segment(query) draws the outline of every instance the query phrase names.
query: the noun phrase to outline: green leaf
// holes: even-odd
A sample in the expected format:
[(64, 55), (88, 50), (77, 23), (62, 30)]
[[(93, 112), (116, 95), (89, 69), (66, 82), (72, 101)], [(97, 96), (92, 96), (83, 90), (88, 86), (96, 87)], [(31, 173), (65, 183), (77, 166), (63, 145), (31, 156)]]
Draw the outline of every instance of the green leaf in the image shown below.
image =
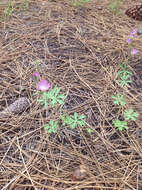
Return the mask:
[(129, 80), (124, 81), (126, 80), (117, 80), (122, 87), (127, 86), (129, 82), (130, 83), (133, 81)]
[(55, 94), (56, 97), (60, 91), (60, 90), (61, 89), (56, 87)]
[(57, 103), (62, 104), (64, 104), (64, 101), (59, 99), (58, 98)]
[(121, 77), (120, 75), (120, 79), (124, 81), (128, 79), (130, 76), (125, 74), (124, 73)]
[(64, 126), (69, 124), (70, 122), (70, 117), (66, 115), (62, 115), (61, 118), (61, 120), (64, 122), (62, 123)]
[(59, 94), (60, 90), (61, 89), (56, 86), (51, 90), (50, 91), (47, 96), (48, 96), (48, 99), (50, 99), (49, 102), (52, 107), (57, 103), (62, 104), (64, 104), (63, 98), (64, 99), (67, 97), (65, 95), (61, 94)]
[(61, 116), (61, 120), (63, 121), (63, 126), (68, 125), (73, 129), (78, 125), (79, 126), (84, 126), (85, 125), (85, 121), (83, 120), (87, 117), (84, 115), (79, 116), (77, 112), (74, 113), (74, 114), (70, 116), (66, 115)]
[(40, 102), (43, 106), (44, 105), (47, 110), (48, 108), (48, 101), (47, 92), (42, 92), (41, 97), (41, 98), (36, 101)]
[(86, 128), (87, 131), (90, 135), (93, 131), (93, 130), (89, 128)]
[(71, 5), (77, 7), (84, 5), (86, 3), (90, 2), (90, 0), (78, 0), (75, 2), (71, 2)]
[(113, 102), (114, 104), (123, 106), (127, 103), (126, 102), (124, 98), (124, 95), (120, 95), (119, 93), (114, 96), (111, 97), (115, 100)]
[(48, 108), (48, 103), (46, 101), (44, 105), (47, 110)]
[(121, 131), (124, 129), (128, 129), (127, 122), (125, 121), (121, 121), (118, 119), (117, 119), (113, 121), (113, 123), (116, 128)]
[(10, 16), (12, 13), (13, 9), (12, 4), (12, 0), (10, 0), (8, 4), (8, 8), (6, 10), (5, 16), (5, 20), (7, 23)]
[(47, 129), (48, 133), (53, 133), (51, 132), (56, 133), (59, 126), (58, 125), (58, 121), (55, 121), (51, 120), (48, 122), (50, 123), (45, 125), (45, 129)]
[(76, 126), (76, 123), (74, 122), (75, 123), (71, 123), (70, 126), (73, 130)]
[(132, 74), (132, 72), (128, 71), (127, 68), (127, 64), (122, 65), (121, 63), (120, 68), (121, 66), (121, 71), (117, 72), (117, 74), (120, 78), (120, 80), (117, 80), (122, 87), (129, 85), (127, 84), (133, 82), (130, 80), (129, 79)]
[(82, 114), (79, 118), (80, 119), (85, 119), (86, 117), (86, 116)]
[(67, 97), (65, 95), (61, 94), (57, 96), (59, 97), (57, 98), (65, 99)]
[(139, 115), (136, 111), (135, 113), (133, 109), (129, 109), (125, 111), (124, 114), (125, 120), (131, 120), (135, 121), (136, 119)]
[(56, 102), (57, 104), (57, 101), (55, 97), (52, 97), (52, 101), (51, 99), (50, 104), (53, 108)]
[(78, 120), (78, 124), (81, 126), (84, 126), (85, 125), (85, 121), (81, 120)]
[(117, 75), (123, 76), (121, 75), (126, 75), (130, 77), (132, 74), (133, 73), (127, 70), (122, 70), (118, 72), (117, 71)]
[(54, 107), (56, 103), (57, 104), (64, 104), (64, 99), (67, 97), (63, 94), (59, 94), (60, 90), (60, 87), (59, 89), (56, 85), (54, 88), (47, 92), (42, 92), (41, 97), (38, 101), (39, 102), (43, 105), (44, 105), (47, 110), (49, 105), (52, 107)]

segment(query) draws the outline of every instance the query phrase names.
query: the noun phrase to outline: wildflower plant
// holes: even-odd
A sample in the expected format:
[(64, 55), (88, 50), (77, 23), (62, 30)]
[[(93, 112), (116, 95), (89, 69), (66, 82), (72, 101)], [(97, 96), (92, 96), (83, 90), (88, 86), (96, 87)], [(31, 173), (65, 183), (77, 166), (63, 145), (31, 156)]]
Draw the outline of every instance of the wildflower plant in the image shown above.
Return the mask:
[[(120, 121), (122, 120), (116, 119), (112, 121), (112, 122), (114, 126), (115, 127), (119, 130), (122, 131), (124, 129), (128, 129), (127, 121), (131, 120), (134, 121), (136, 120), (139, 115), (139, 114), (132, 109), (133, 108), (126, 109), (124, 110), (124, 106), (127, 104), (126, 99), (125, 101), (124, 90), (122, 94), (118, 93), (116, 95), (112, 96), (113, 100), (113, 102), (115, 105), (119, 105), (119, 114), (121, 109), (123, 109), (124, 111), (123, 112), (122, 111), (124, 120)], [(117, 81), (121, 86), (122, 87), (126, 87), (129, 83), (133, 82), (130, 79), (132, 72), (130, 72), (127, 68), (127, 64), (121, 64), (120, 67), (121, 69), (118, 73), (117, 71), (117, 75), (119, 79)], [(134, 37), (137, 32), (137, 29), (134, 29), (130, 34), (128, 40), (127, 39), (128, 45), (128, 46), (130, 49), (131, 47), (130, 54), (131, 56), (137, 54), (138, 52), (139, 51), (135, 49), (130, 46), (131, 41), (132, 43), (132, 38)]]
[(48, 133), (56, 133), (59, 127), (58, 122), (59, 121), (56, 121), (50, 120), (48, 124), (45, 125), (45, 129), (47, 129)]
[(118, 119), (117, 119), (113, 121), (114, 126), (119, 130), (122, 131), (124, 129), (128, 129), (127, 122), (126, 121), (122, 121)]
[(139, 115), (139, 114), (132, 109), (129, 109), (125, 110), (124, 114), (125, 120), (131, 120), (135, 121), (136, 119)]
[(79, 116), (78, 113), (75, 112), (74, 115), (69, 116), (67, 115), (63, 115), (62, 114), (61, 119), (63, 122), (63, 126), (69, 125), (71, 129), (72, 128), (73, 129), (77, 127), (77, 126), (81, 126), (81, 127), (85, 125), (85, 120), (83, 120), (87, 117), (86, 116), (82, 114), (82, 115)]
[(117, 94), (114, 96), (111, 97), (115, 100), (112, 102), (116, 105), (124, 106), (126, 103), (125, 98), (124, 100), (124, 95), (122, 95), (118, 93), (119, 94)]
[(61, 104), (59, 105), (64, 104), (64, 99), (67, 97), (63, 94), (60, 94), (60, 88), (56, 86), (54, 88), (47, 93), (47, 97), (49, 100), (49, 102), (52, 108), (53, 106), (54, 108), (55, 104)]
[[(61, 90), (57, 85), (50, 89), (51, 87), (50, 83), (46, 80), (44, 79), (41, 80), (40, 75), (38, 72), (34, 72), (33, 75), (35, 78), (37, 83), (37, 87), (38, 93), (40, 97), (37, 101), (41, 103), (45, 108), (46, 110), (50, 107), (51, 108), (53, 108), (58, 105), (59, 106), (64, 104), (65, 102), (66, 95), (60, 93)], [(74, 129), (78, 126), (85, 126), (86, 122), (85, 123), (86, 116), (82, 114), (83, 115), (78, 115), (78, 114), (76, 111), (73, 115), (69, 115), (65, 114), (61, 115), (60, 121), (61, 121), (62, 126), (68, 126), (72, 129)], [(59, 127), (58, 121), (56, 121), (50, 120), (49, 123), (48, 123), (44, 126), (48, 133), (56, 133)], [(87, 133), (91, 133), (94, 131), (88, 128), (86, 129), (89, 132)]]
[(60, 88), (56, 86), (48, 92), (46, 91), (50, 88), (50, 84), (45, 80), (41, 80), (43, 81), (39, 81), (38, 86), (38, 88), (37, 89), (42, 91), (41, 94), (41, 98), (37, 101), (39, 102), (43, 105), (44, 105), (47, 110), (49, 105), (52, 107), (53, 107), (57, 104), (64, 104), (64, 99), (67, 97), (63, 94), (58, 93), (60, 92)]
[(128, 71), (127, 66), (127, 64), (121, 64), (120, 63), (121, 71), (117, 72), (118, 77), (120, 78), (117, 80), (122, 87), (126, 86), (133, 81), (130, 80), (130, 78), (132, 74), (132, 72)]

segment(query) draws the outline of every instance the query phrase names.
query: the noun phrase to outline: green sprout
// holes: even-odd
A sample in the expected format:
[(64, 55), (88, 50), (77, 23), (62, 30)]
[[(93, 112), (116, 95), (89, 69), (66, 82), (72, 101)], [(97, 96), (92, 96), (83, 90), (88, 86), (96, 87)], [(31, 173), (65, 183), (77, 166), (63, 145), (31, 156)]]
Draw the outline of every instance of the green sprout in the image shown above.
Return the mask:
[(67, 97), (63, 94), (59, 94), (60, 90), (60, 88), (59, 88), (56, 86), (48, 92), (42, 92), (41, 94), (41, 98), (37, 101), (39, 102), (43, 105), (44, 105), (47, 110), (49, 105), (52, 107), (54, 107), (55, 105), (56, 104), (64, 104), (64, 99)]
[[(122, 121), (118, 119), (114, 120), (113, 122), (114, 126), (120, 130), (121, 131), (124, 129), (122, 128), (128, 129), (127, 122), (129, 120), (135, 121), (139, 114), (132, 109), (131, 108), (129, 109), (125, 109), (124, 114), (124, 120)], [(129, 85), (127, 84), (132, 82), (130, 79), (132, 72), (128, 71), (127, 68), (127, 62), (123, 64), (120, 64), (121, 69), (117, 74), (119, 78), (119, 80), (117, 80), (122, 87)], [(119, 110), (119, 114), (122, 113), (121, 111), (122, 107), (124, 111), (123, 105), (124, 106), (126, 103), (126, 102), (123, 95), (122, 95), (118, 93), (114, 96), (111, 97), (114, 99), (113, 103), (120, 106)], [(138, 33), (137, 29), (135, 29), (131, 32), (130, 36), (127, 41), (128, 43), (128, 47), (130, 50), (131, 55), (133, 55), (137, 53), (139, 51), (133, 48), (131, 50), (131, 37), (132, 39), (137, 32), (138, 35)], [(114, 6), (113, 2), (115, 1), (111, 0), (111, 2), (112, 6)], [(119, 0), (115, 2), (117, 3), (118, 1), (117, 7), (119, 4)], [(124, 88), (123, 90), (123, 94), (124, 94)]]
[(117, 15), (118, 13), (119, 15), (120, 2), (120, 0), (110, 0), (110, 2), (109, 6), (113, 13)]
[(41, 97), (42, 95), (41, 99), (38, 100), (38, 102), (39, 102), (43, 105), (44, 105), (45, 108), (48, 109), (48, 101), (47, 92), (42, 92)]
[(127, 109), (129, 110), (125, 110), (124, 114), (125, 120), (131, 120), (135, 121), (136, 119), (139, 115), (139, 114), (132, 109)]
[(6, 8), (5, 19), (6, 24), (7, 23), (10, 15), (11, 15), (12, 11), (13, 11), (12, 4), (12, 0), (10, 0), (8, 6), (7, 10)]
[(59, 94), (60, 90), (60, 87), (59, 89), (56, 85), (52, 90), (50, 90), (47, 94), (48, 99), (50, 99), (50, 105), (53, 107), (56, 103), (62, 105), (60, 104), (64, 104), (64, 99), (67, 97), (63, 94)]
[(118, 80), (119, 84), (123, 87), (129, 85), (127, 84), (133, 82), (127, 78), (129, 78), (129, 76), (124, 74), (125, 75), (121, 76), (121, 80)]
[(51, 132), (56, 133), (59, 126), (58, 123), (58, 121), (55, 121), (55, 122), (52, 120), (51, 120), (48, 122), (50, 123), (45, 125), (45, 129), (47, 129), (48, 133), (53, 133)]
[(90, 134), (94, 131), (90, 128), (86, 128), (87, 132)]
[(23, 0), (25, 1), (21, 4), (21, 9), (24, 10), (28, 9), (29, 5), (27, 0)]
[(125, 121), (121, 121), (118, 119), (117, 119), (113, 121), (113, 123), (116, 128), (121, 131), (124, 129), (128, 129), (127, 122)]
[(63, 126), (67, 125), (71, 126), (69, 127), (73, 129), (77, 126), (84, 126), (85, 125), (85, 121), (83, 120), (87, 117), (86, 116), (82, 114), (82, 115), (79, 116), (77, 112), (75, 112), (74, 115), (70, 116), (66, 115), (62, 115), (61, 118), (61, 119), (63, 122)]
[(129, 85), (127, 84), (132, 82), (132, 81), (128, 79), (131, 77), (132, 74), (133, 73), (127, 70), (127, 65), (126, 64), (124, 65), (121, 64), (120, 67), (121, 67), (121, 71), (117, 72), (117, 74), (120, 78), (120, 80), (118, 80), (119, 84), (123, 87)]
[(78, 0), (75, 2), (70, 2), (71, 5), (75, 7), (79, 7), (84, 5), (86, 3), (90, 2), (90, 0)]
[(38, 61), (39, 60), (35, 60), (33, 63), (36, 65), (38, 73), (40, 73), (40, 69), (41, 71), (40, 66), (40, 65)]
[(127, 103), (126, 102), (124, 98), (124, 95), (122, 95), (118, 93), (119, 94), (117, 94), (114, 96), (111, 97), (115, 100), (112, 102), (116, 105), (120, 105), (123, 106)]

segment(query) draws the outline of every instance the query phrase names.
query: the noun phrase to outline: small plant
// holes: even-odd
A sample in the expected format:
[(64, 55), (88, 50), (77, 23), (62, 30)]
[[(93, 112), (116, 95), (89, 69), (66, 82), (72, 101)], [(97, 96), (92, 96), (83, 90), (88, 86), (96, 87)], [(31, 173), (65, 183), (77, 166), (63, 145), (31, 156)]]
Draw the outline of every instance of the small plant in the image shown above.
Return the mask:
[(124, 100), (124, 95), (122, 95), (118, 93), (119, 94), (117, 94), (114, 96), (111, 97), (115, 100), (112, 102), (116, 105), (124, 106), (126, 103), (125, 98)]
[[(112, 121), (113, 125), (119, 130), (122, 131), (124, 129), (128, 129), (127, 122), (128, 121), (130, 120), (135, 121), (139, 114), (132, 109), (132, 108), (124, 110), (124, 106), (127, 104), (125, 100), (124, 94), (124, 90), (122, 95), (119, 93), (111, 97), (114, 99), (113, 103), (120, 106), (119, 111), (120, 114), (121, 112), (122, 107), (124, 111), (121, 113), (124, 113), (123, 118), (125, 119), (122, 121), (118, 119)], [(132, 82), (130, 79), (132, 72), (130, 72), (127, 68), (127, 64), (122, 64), (120, 65), (121, 71), (117, 72), (117, 74), (119, 78), (119, 80), (117, 80), (122, 87), (126, 87), (128, 84)], [(138, 50), (135, 49), (130, 47), (132, 39), (135, 35), (137, 32), (137, 30), (135, 28), (131, 33), (127, 41), (128, 42), (128, 46), (130, 50), (130, 54), (131, 56), (136, 54), (137, 52), (138, 54)]]
[(34, 63), (36, 65), (37, 69), (38, 76), (40, 72), (40, 66), (38, 60), (35, 60)]
[(113, 123), (116, 128), (121, 131), (124, 129), (128, 129), (127, 122), (125, 121), (121, 121), (118, 119), (117, 119), (113, 121)]
[(88, 3), (92, 0), (77, 0), (74, 2), (72, 2), (72, 0), (70, 0), (71, 2), (70, 3), (72, 6), (77, 7), (83, 6), (85, 3)]
[(120, 10), (119, 12), (120, 6), (120, 0), (110, 0), (110, 2), (109, 6), (113, 13), (117, 15), (118, 13), (119, 15)]
[(4, 29), (6, 26), (6, 25), (8, 22), (10, 16), (15, 9), (19, 8), (23, 9), (21, 10), (24, 10), (28, 8), (28, 2), (29, 1), (25, 0), (22, 2), (20, 8), (19, 6), (18, 4), (17, 6), (15, 5), (14, 7), (13, 2), (12, 0), (9, 0), (8, 6), (6, 10), (5, 11), (5, 24)]
[(127, 109), (129, 110), (125, 110), (124, 114), (125, 120), (131, 120), (135, 121), (136, 119), (139, 115), (139, 114), (132, 109)]
[(132, 82), (129, 78), (131, 77), (132, 73), (133, 72), (128, 71), (127, 66), (127, 64), (121, 65), (123, 64), (120, 64), (121, 70), (122, 71), (117, 72), (117, 76), (118, 75), (120, 79), (118, 80), (117, 80), (122, 87), (126, 86), (130, 83)]
[(59, 128), (58, 121), (55, 121), (51, 120), (48, 122), (50, 123), (45, 125), (45, 129), (47, 129), (48, 133), (53, 133), (51, 132), (56, 133), (58, 128)]
[(21, 9), (24, 10), (28, 9), (29, 5), (27, 0), (24, 0), (23, 4), (22, 2), (21, 5)]
[(94, 131), (90, 128), (86, 128), (87, 132), (90, 134)]
[(7, 10), (6, 8), (5, 19), (6, 24), (7, 23), (9, 19), (9, 17), (11, 14), (13, 10), (12, 5), (12, 0), (10, 0), (8, 6)]
[[(41, 98), (36, 101), (40, 102), (47, 110), (50, 105), (52, 108), (56, 105), (60, 105), (64, 104), (64, 101), (66, 97), (65, 95), (60, 93), (60, 88), (56, 86), (50, 90), (50, 83), (46, 82), (48, 81), (44, 79), (41, 80), (40, 74), (38, 72), (34, 72), (33, 75), (35, 77), (37, 85), (37, 89), (39, 92), (35, 94), (39, 94)], [(82, 115), (79, 116), (77, 112), (73, 113), (75, 114), (68, 116), (70, 115), (65, 114), (61, 115), (62, 125), (62, 126), (66, 126), (68, 125), (72, 129), (76, 128), (78, 126), (83, 126), (87, 123), (85, 123), (86, 116), (82, 114)], [(45, 129), (49, 132), (47, 133), (56, 133), (58, 128), (59, 128), (58, 121), (55, 121), (51, 120), (45, 125)], [(87, 129), (86, 129), (88, 132), (89, 133), (93, 132), (93, 130), (88, 128)], [(37, 66), (39, 66), (38, 63)], [(38, 70), (40, 70), (39, 68)]]
[(64, 104), (64, 99), (67, 97), (63, 94), (59, 94), (60, 90), (60, 88), (56, 86), (54, 88), (47, 93), (47, 97), (49, 100), (50, 105), (53, 107), (56, 105), (54, 104), (61, 104), (59, 105)]
[(61, 119), (63, 122), (63, 126), (67, 125), (71, 126), (69, 127), (73, 129), (76, 127), (79, 126), (84, 126), (85, 125), (85, 121), (83, 120), (87, 117), (84, 115), (79, 116), (78, 113), (75, 112), (74, 115), (70, 116), (63, 115), (62, 114)]
[(43, 105), (44, 105), (47, 110), (49, 105), (52, 107), (54, 107), (56, 103), (57, 104), (64, 104), (64, 99), (67, 97), (63, 94), (59, 94), (60, 90), (60, 87), (59, 89), (56, 85), (53, 89), (48, 92), (48, 93), (44, 91), (44, 92), (41, 93), (41, 97), (38, 101)]

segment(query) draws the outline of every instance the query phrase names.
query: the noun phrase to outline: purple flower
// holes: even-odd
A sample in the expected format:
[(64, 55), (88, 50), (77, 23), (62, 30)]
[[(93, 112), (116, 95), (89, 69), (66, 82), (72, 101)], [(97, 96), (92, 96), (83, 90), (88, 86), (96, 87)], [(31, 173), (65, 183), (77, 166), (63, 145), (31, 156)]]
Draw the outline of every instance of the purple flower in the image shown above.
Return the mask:
[(134, 30), (130, 33), (130, 37), (135, 37), (133, 36), (137, 33), (137, 29), (132, 29)]
[(40, 74), (38, 72), (34, 72), (33, 75), (34, 76), (38, 78), (40, 78)]
[(127, 42), (129, 43), (127, 44), (130, 44), (132, 40), (133, 39), (128, 38)]
[(138, 50), (137, 50), (133, 48), (131, 51), (131, 55), (134, 55), (138, 53)]
[(38, 84), (37, 89), (43, 91), (47, 91), (50, 87), (50, 83), (46, 82), (48, 81), (44, 79), (38, 82)]

